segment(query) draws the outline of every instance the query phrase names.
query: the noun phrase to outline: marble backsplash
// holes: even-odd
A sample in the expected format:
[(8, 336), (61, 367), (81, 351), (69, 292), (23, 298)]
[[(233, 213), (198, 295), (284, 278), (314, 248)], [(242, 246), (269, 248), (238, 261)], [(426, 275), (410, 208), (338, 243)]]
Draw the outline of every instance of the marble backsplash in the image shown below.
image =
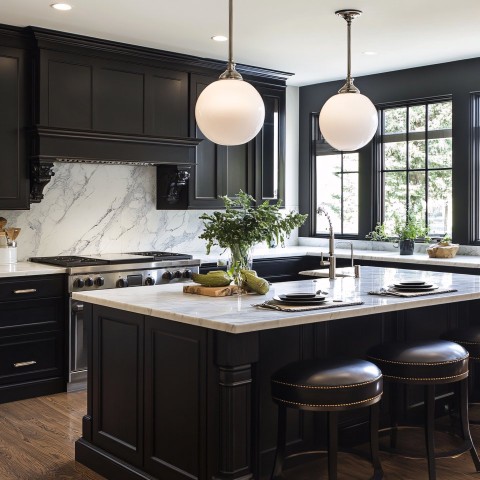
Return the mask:
[[(0, 211), (0, 215), (6, 218), (10, 227), (20, 227), (22, 231), (18, 239), (18, 260), (24, 260), (32, 256), (133, 252), (150, 250), (171, 251), (186, 253), (205, 253), (205, 243), (197, 237), (202, 231), (202, 223), (198, 218), (203, 211), (177, 211), (155, 210), (156, 172), (155, 167), (55, 163), (55, 175), (45, 189), (45, 197), (40, 204), (32, 204), (30, 211)], [(287, 244), (297, 245), (297, 235), (293, 233)], [(287, 205), (288, 211), (299, 207)]]

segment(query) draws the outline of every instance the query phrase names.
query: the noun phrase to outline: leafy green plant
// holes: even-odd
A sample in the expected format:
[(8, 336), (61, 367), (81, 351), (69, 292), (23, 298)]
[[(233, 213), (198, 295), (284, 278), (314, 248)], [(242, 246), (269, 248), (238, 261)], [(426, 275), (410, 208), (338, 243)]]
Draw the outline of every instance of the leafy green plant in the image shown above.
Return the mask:
[(443, 237), (438, 240), (438, 243), (445, 246), (446, 245), (450, 245), (452, 242), (452, 238), (447, 232)]
[(385, 224), (383, 223), (378, 222), (373, 231), (370, 232), (364, 237), (372, 241), (384, 241), (388, 242), (390, 239), (389, 235), (387, 234)]
[(256, 207), (252, 205), (256, 202), (253, 197), (240, 190), (236, 198), (222, 197), (225, 205), (225, 212), (216, 211), (211, 214), (204, 214), (199, 217), (204, 222), (204, 232), (198, 237), (207, 241), (206, 249), (208, 255), (212, 246), (217, 245), (223, 248), (231, 248), (237, 246), (249, 247), (265, 241), (269, 245), (275, 243), (282, 245), (293, 229), (299, 227), (305, 222), (307, 215), (303, 215), (293, 212), (284, 215), (280, 212), (281, 200), (273, 205), (266, 201)]
[(409, 211), (407, 214), (406, 220), (402, 220), (395, 214), (394, 221), (394, 233), (398, 238), (400, 240), (415, 240), (418, 238), (423, 238), (426, 242), (431, 241), (427, 234), (428, 233), (423, 222), (417, 218), (413, 211)]

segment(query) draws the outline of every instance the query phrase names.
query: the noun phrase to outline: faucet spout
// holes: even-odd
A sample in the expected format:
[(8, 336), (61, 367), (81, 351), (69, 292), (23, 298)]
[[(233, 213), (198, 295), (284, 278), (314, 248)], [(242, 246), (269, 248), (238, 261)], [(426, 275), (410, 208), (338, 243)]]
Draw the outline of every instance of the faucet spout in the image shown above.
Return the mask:
[(334, 248), (335, 244), (333, 226), (331, 218), (329, 214), (325, 208), (320, 205), (317, 209), (317, 214), (321, 214), (325, 215), (329, 224), (329, 279), (335, 279), (336, 264)]

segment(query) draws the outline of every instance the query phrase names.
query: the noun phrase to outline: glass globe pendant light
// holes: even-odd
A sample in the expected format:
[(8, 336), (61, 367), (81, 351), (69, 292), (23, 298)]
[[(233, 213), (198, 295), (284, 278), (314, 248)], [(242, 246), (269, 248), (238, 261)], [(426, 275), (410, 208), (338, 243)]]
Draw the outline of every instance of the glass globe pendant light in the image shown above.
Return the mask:
[(198, 126), (205, 137), (215, 143), (228, 146), (238, 145), (246, 143), (256, 136), (264, 124), (265, 110), (263, 101), (257, 90), (250, 84), (244, 81), (241, 76), (236, 70), (232, 58), (233, 0), (229, 0), (229, 55), (227, 69), (216, 81), (206, 87), (198, 98), (195, 109), (195, 115)]
[(345, 19), (347, 23), (348, 41), (348, 63), (346, 83), (338, 92), (325, 103), (320, 112), (319, 119), (320, 130), (324, 138), (331, 146), (340, 151), (354, 151), (366, 145), (373, 138), (378, 126), (378, 115), (374, 105), (368, 98), (360, 93), (359, 89), (354, 86), (351, 74), (351, 21), (363, 12), (357, 10), (348, 9), (334, 12)]

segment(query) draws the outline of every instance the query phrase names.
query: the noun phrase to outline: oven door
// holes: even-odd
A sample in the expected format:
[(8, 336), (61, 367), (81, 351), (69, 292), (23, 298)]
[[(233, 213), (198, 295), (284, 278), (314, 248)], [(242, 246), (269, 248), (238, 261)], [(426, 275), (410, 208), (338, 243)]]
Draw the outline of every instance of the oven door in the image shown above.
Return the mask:
[(84, 313), (84, 306), (82, 302), (70, 299), (70, 369), (68, 391), (72, 391), (86, 388), (87, 353), (87, 335), (85, 330)]

